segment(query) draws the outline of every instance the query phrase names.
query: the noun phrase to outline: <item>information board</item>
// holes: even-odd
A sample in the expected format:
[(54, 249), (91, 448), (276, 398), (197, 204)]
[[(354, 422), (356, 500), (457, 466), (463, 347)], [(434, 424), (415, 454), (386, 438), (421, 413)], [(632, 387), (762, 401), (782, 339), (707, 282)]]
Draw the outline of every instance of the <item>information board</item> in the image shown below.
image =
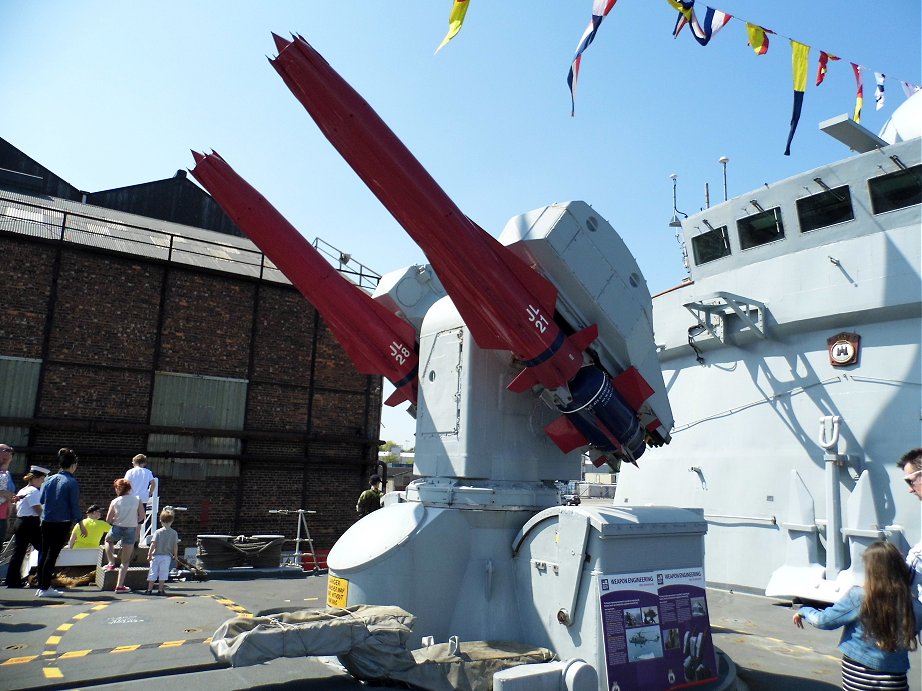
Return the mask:
[(690, 567), (637, 573), (604, 575), (599, 576), (600, 609), (605, 645), (607, 688), (611, 691), (658, 691), (686, 688), (717, 680), (716, 656), (710, 628), (703, 567)]

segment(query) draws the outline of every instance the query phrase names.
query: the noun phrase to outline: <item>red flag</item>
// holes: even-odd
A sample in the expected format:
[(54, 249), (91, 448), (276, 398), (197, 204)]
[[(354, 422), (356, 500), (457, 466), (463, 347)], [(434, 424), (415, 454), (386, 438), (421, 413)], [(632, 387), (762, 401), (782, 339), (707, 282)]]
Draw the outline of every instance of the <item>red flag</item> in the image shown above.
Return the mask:
[(829, 60), (836, 61), (840, 59), (836, 56), (823, 51), (820, 51), (817, 76), (816, 79), (816, 85), (819, 86), (824, 81), (827, 71), (827, 64)]
[(862, 67), (854, 63), (851, 63), (855, 76), (857, 85), (856, 102), (854, 116), (853, 118), (856, 123), (860, 123), (860, 119), (863, 102), (863, 100)]

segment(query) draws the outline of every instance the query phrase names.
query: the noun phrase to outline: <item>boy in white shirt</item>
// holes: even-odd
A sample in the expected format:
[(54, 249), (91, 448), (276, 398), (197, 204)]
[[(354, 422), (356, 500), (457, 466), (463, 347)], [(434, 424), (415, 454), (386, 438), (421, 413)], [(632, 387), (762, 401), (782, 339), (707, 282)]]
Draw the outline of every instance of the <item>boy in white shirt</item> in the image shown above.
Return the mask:
[(137, 454), (132, 460), (132, 468), (127, 471), (124, 478), (131, 484), (131, 493), (139, 498), (142, 505), (146, 505), (156, 490), (157, 485), (157, 481), (152, 472), (146, 467), (147, 459), (144, 454)]

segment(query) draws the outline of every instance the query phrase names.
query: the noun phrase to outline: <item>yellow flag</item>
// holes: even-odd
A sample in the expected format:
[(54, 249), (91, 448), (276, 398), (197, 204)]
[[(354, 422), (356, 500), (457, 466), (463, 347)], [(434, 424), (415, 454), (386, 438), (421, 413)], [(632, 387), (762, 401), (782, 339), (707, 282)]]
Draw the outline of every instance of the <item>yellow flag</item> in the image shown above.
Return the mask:
[(436, 50), (436, 53), (458, 34), (462, 26), (469, 4), (469, 0), (454, 0), (449, 19), (449, 28), (448, 32)]
[(666, 0), (670, 5), (683, 15), (689, 22), (693, 13), (693, 3), (684, 2), (684, 3), (679, 0)]
[(759, 26), (747, 22), (746, 27), (749, 43), (756, 55), (763, 55), (767, 53), (769, 46), (769, 40), (765, 29)]
[(804, 92), (806, 88), (808, 65), (807, 66), (810, 47), (793, 40), (791, 40), (792, 52), (792, 68), (793, 86), (795, 91)]

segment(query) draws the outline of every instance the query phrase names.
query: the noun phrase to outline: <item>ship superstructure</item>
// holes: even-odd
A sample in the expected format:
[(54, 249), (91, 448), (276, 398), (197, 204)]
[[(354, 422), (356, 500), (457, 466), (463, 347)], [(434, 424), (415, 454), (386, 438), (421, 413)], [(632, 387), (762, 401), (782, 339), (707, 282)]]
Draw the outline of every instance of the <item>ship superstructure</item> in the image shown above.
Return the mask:
[[(922, 183), (922, 147), (917, 133), (885, 128), (886, 141), (839, 117), (821, 125), (863, 153), (743, 194), (694, 215), (681, 223), (691, 280), (654, 297), (654, 330), (667, 391), (675, 416), (672, 443), (652, 456), (642, 472), (621, 471), (616, 504), (654, 503), (703, 508), (710, 529), (705, 547), (708, 583), (776, 595), (833, 601), (861, 578), (859, 555), (870, 541), (886, 537), (904, 548), (920, 540), (920, 502), (905, 491), (895, 462), (905, 451), (920, 446), (920, 401), (922, 397), (920, 256)], [(906, 109), (922, 110), (919, 94), (901, 106), (903, 122)]]

